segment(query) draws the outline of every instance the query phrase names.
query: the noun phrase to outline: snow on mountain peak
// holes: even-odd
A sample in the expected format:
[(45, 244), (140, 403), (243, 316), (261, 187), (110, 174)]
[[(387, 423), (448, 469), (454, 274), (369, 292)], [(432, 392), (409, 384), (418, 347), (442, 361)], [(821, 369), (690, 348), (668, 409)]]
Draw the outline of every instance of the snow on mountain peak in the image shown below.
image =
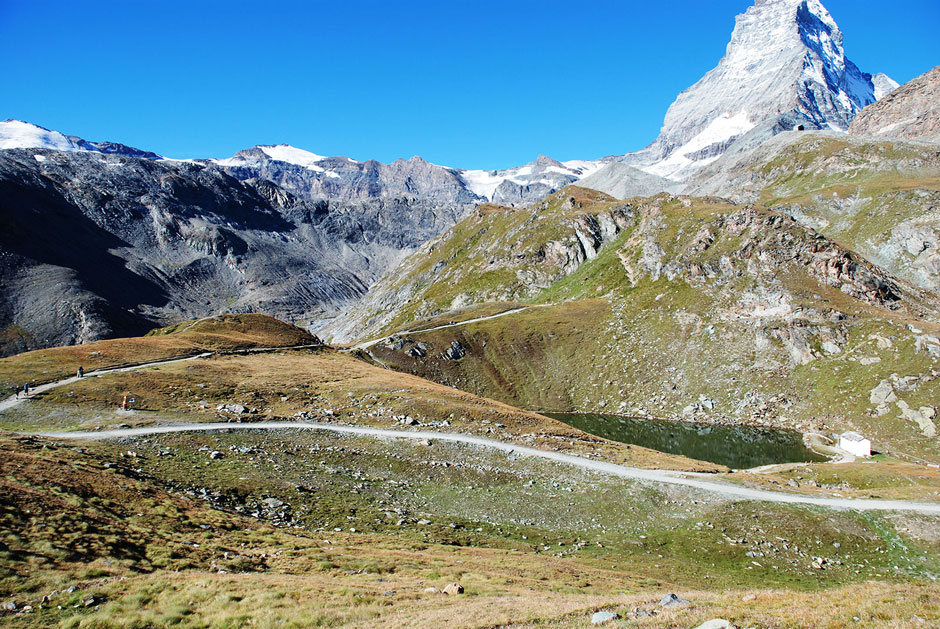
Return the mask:
[(877, 73), (872, 77), (875, 99), (880, 100), (900, 86), (895, 80), (883, 73)]
[(310, 168), (317, 169), (316, 163), (328, 158), (323, 156), (285, 144), (267, 145), (256, 147), (272, 159)]
[(9, 119), (0, 122), (0, 150), (20, 148), (41, 148), (53, 150), (73, 152), (87, 149), (82, 147), (77, 139), (72, 139), (59, 132), (50, 130), (24, 121)]
[(575, 182), (597, 171), (604, 166), (605, 161), (573, 160), (563, 163), (544, 155), (539, 155), (536, 160), (522, 166), (500, 170), (471, 170), (455, 169), (465, 186), (477, 196), (493, 202), (509, 203), (516, 202), (519, 189), (526, 188), (533, 189), (537, 187), (544, 190), (546, 194)]
[(0, 150), (36, 148), (66, 152), (91, 152), (120, 155), (155, 160), (164, 159), (159, 155), (122, 144), (110, 142), (91, 142), (75, 136), (67, 135), (27, 122), (11, 119), (0, 122)]

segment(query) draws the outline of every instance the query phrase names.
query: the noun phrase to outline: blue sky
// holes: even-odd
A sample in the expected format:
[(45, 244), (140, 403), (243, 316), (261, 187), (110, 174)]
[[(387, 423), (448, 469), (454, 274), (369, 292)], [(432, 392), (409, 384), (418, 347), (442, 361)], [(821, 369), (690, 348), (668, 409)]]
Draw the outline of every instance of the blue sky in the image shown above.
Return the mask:
[[(287, 143), (322, 154), (388, 161), (417, 154), (435, 163), (470, 168), (500, 168), (532, 161), (540, 152), (559, 159), (592, 158), (640, 149), (654, 139), (673, 98), (718, 62), (730, 37), (734, 17), (753, 3), (748, 0), (678, 0), (660, 3), (598, 0), (593, 2), (431, 1), (251, 2), (202, 0), (106, 1), (0, 0), (0, 49), (5, 63), (0, 118), (18, 118), (88, 139), (118, 141), (173, 157), (225, 157), (254, 144)], [(936, 0), (822, 0), (843, 30), (847, 54), (864, 72), (884, 71), (902, 83), (940, 63), (940, 3)]]

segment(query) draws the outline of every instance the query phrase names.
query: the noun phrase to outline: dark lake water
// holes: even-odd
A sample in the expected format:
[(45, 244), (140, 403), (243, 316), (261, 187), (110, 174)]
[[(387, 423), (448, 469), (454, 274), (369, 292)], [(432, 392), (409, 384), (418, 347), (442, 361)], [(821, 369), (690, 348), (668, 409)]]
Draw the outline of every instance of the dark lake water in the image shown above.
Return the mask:
[(542, 413), (596, 436), (624, 443), (633, 444), (656, 450), (720, 464), (733, 468), (740, 469), (785, 462), (824, 461), (828, 459), (811, 451), (804, 445), (801, 434), (797, 431), (743, 426), (729, 426), (648, 419), (630, 418), (612, 415), (576, 413)]

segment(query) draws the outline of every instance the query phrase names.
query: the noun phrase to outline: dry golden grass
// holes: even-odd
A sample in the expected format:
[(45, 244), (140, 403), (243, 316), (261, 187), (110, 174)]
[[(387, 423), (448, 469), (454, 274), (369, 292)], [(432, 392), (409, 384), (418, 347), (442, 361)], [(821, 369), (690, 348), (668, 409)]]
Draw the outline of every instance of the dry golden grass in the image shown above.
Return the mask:
[(80, 345), (50, 348), (28, 352), (0, 360), (0, 385), (8, 388), (28, 382), (36, 385), (74, 375), (78, 367), (82, 366), (86, 372), (102, 368), (158, 361), (196, 354), (207, 351), (228, 351), (258, 347), (290, 346), (315, 343), (315, 339), (304, 330), (265, 315), (226, 315), (183, 323), (155, 331), (144, 337), (107, 340)]

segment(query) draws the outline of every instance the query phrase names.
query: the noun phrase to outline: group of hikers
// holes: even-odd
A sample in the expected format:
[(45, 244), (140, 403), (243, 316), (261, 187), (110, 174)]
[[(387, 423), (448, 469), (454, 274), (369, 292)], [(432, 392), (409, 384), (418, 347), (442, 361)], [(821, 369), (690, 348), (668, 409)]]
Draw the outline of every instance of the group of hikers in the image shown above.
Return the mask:
[[(22, 385), (22, 388), (19, 384), (14, 386), (14, 394), (16, 399), (19, 399), (20, 393), (23, 393), (24, 397), (28, 397), (30, 393), (30, 383), (26, 383)], [(78, 378), (84, 378), (84, 370), (82, 366), (79, 366), (76, 373)]]

